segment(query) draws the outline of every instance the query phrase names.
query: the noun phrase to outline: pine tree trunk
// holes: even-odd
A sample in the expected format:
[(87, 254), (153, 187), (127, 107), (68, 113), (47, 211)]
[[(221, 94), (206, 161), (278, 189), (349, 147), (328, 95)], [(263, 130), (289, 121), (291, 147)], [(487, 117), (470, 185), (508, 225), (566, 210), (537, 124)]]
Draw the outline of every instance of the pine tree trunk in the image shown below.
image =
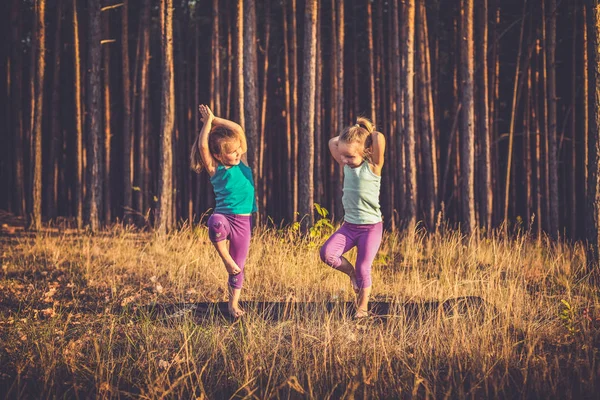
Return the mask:
[(173, 223), (172, 214), (173, 189), (172, 175), (173, 167), (172, 138), (174, 133), (175, 117), (173, 47), (173, 0), (161, 0), (160, 7), (161, 49), (161, 104), (160, 153), (158, 200), (156, 223), (158, 232), (164, 234), (171, 229)]
[(534, 101), (532, 117), (535, 124), (535, 155), (536, 185), (536, 233), (539, 240), (541, 238), (542, 230), (542, 177), (541, 148), (540, 111), (539, 100), (542, 92), (540, 89), (540, 80), (539, 73), (541, 61), (540, 52), (541, 47), (538, 38), (536, 46), (536, 56), (537, 64), (535, 72), (535, 82)]
[(150, 0), (143, 0), (142, 13), (141, 17), (142, 35), (141, 39), (142, 45), (140, 55), (139, 102), (138, 111), (136, 115), (138, 128), (137, 132), (136, 165), (134, 172), (134, 185), (137, 189), (134, 196), (135, 210), (142, 215), (145, 215), (146, 203), (146, 194), (149, 190), (149, 180), (146, 178), (148, 173), (146, 165), (148, 158), (148, 137), (148, 88), (149, 74), (150, 52), (150, 29), (151, 25), (150, 16)]
[(559, 224), (558, 211), (558, 180), (557, 127), (556, 118), (557, 107), (556, 84), (556, 60), (555, 56), (556, 46), (556, 0), (549, 0), (548, 19), (548, 46), (546, 46), (548, 67), (548, 118), (549, 128), (548, 132), (549, 144), (549, 167), (550, 179), (549, 183), (550, 195), (550, 222), (549, 233), (551, 237), (556, 238), (558, 234)]
[(298, 52), (297, 39), (298, 33), (296, 20), (297, 4), (297, 0), (291, 0), (291, 58), (290, 62), (291, 70), (291, 112), (292, 136), (293, 140), (292, 149), (293, 153), (292, 166), (293, 173), (292, 182), (293, 210), (293, 215), (292, 220), (295, 221), (298, 219), (298, 187), (299, 171), (298, 158), (299, 151), (298, 122), (299, 124), (298, 115)]
[(404, 57), (406, 64), (404, 71), (404, 131), (403, 135), (405, 142), (406, 166), (406, 212), (407, 227), (409, 232), (413, 232), (416, 226), (417, 210), (417, 186), (416, 163), (415, 138), (414, 92), (414, 49), (415, 27), (415, 0), (407, 0), (405, 8), (407, 14), (406, 19), (406, 35), (404, 47)]
[(577, 95), (576, 91), (577, 87), (576, 85), (577, 69), (576, 61), (577, 37), (577, 11), (576, 4), (572, 4), (573, 27), (572, 50), (572, 73), (571, 94), (572, 98), (571, 115), (571, 166), (569, 183), (570, 199), (570, 229), (571, 239), (578, 239), (577, 226), (577, 180), (576, 173), (577, 167), (576, 156), (576, 145), (577, 141), (576, 128)]
[(270, 9), (270, 2), (265, 2), (265, 30), (264, 49), (263, 70), (261, 108), (260, 133), (258, 148), (258, 174), (261, 178), (258, 182), (259, 192), (258, 196), (261, 201), (260, 205), (261, 213), (261, 218), (266, 218), (267, 182), (264, 173), (264, 166), (265, 162), (264, 157), (266, 142), (265, 138), (267, 109), (268, 89), (269, 52), (270, 34), (270, 24), (271, 20)]
[[(582, 34), (582, 50), (583, 52), (582, 67), (581, 73), (583, 78), (582, 99), (583, 116), (582, 121), (583, 126), (582, 130), (583, 140), (583, 150), (584, 154), (583, 159), (583, 183), (584, 197), (586, 204), (584, 208), (584, 215), (586, 216), (592, 215), (587, 207), (589, 172), (589, 158), (590, 154), (589, 150), (589, 91), (588, 38), (588, 24), (587, 9), (588, 5), (584, 1), (581, 8), (582, 14), (582, 21), (581, 28)], [(586, 217), (584, 220), (584, 226), (583, 228), (586, 232), (590, 221), (590, 219)]]
[(315, 99), (315, 130), (314, 141), (315, 145), (314, 172), (314, 190), (315, 202), (320, 204), (323, 202), (324, 190), (324, 182), (322, 156), (323, 147), (322, 117), (323, 113), (322, 98), (322, 85), (321, 87), (323, 67), (322, 66), (323, 61), (322, 48), (322, 42), (321, 38), (322, 32), (321, 28), (322, 24), (322, 15), (318, 4), (317, 11), (316, 42), (316, 70)]
[(375, 72), (374, 53), (373, 36), (372, 9), (371, 0), (366, 0), (367, 6), (366, 24), (367, 26), (368, 50), (369, 62), (369, 94), (370, 103), (369, 118), (371, 118), (374, 124), (377, 126), (376, 118), (377, 118), (376, 112), (375, 77), (376, 73)]
[[(213, 89), (211, 92), (212, 97), (211, 99), (213, 106), (213, 111), (215, 115), (220, 116), (222, 115), (221, 110), (221, 77), (220, 54), (220, 43), (219, 20), (219, 0), (213, 0), (212, 5), (212, 22), (213, 26), (212, 37), (212, 59), (213, 61), (212, 70), (214, 74), (214, 78), (211, 82)], [(194, 112), (198, 112), (195, 109)]]
[(304, 36), (304, 54), (301, 127), (302, 136), (300, 141), (299, 164), (300, 175), (299, 190), (299, 211), (304, 230), (313, 225), (314, 181), (313, 173), (314, 163), (314, 131), (316, 78), (315, 74), (316, 64), (316, 45), (317, 23), (318, 4), (317, 0), (307, 0), (305, 7)]
[(286, 148), (286, 173), (287, 177), (286, 181), (287, 189), (287, 194), (286, 205), (287, 209), (286, 216), (292, 221), (294, 220), (293, 207), (293, 186), (292, 182), (293, 172), (293, 157), (292, 153), (293, 149), (292, 142), (291, 111), (291, 104), (289, 64), (289, 53), (287, 13), (287, 0), (284, 0), (282, 4), (283, 37), (284, 45), (284, 79), (285, 101), (285, 110), (286, 132), (285, 136)]
[[(104, 220), (109, 224), (111, 220), (111, 207), (110, 203), (111, 185), (110, 173), (111, 153), (111, 102), (110, 79), (110, 44), (105, 44), (102, 49), (103, 53), (103, 77), (104, 105), (104, 158), (103, 169), (104, 181), (103, 192)], [(103, 29), (105, 37), (110, 37), (110, 31), (108, 18), (104, 18), (103, 25)]]
[(22, 12), (21, 8), (22, 4), (22, 0), (13, 0), (11, 10), (10, 17), (12, 22), (11, 27), (11, 36), (10, 40), (14, 44), (11, 48), (11, 98), (10, 98), (13, 138), (14, 174), (13, 199), (14, 211), (16, 215), (24, 216), (26, 212), (26, 208), (25, 181), (23, 145), (24, 138), (22, 101), (23, 97), (22, 93), (23, 89), (23, 61), (21, 41), (22, 31)]
[[(402, 219), (404, 215), (405, 193), (405, 167), (404, 163), (403, 118), (404, 109), (402, 85), (403, 83), (402, 77), (405, 76), (402, 67), (403, 52), (400, 43), (400, 31), (399, 0), (393, 0), (392, 9), (393, 27), (392, 25), (394, 54), (393, 59), (393, 68), (395, 72), (394, 94), (395, 102), (395, 130), (392, 134), (395, 136), (396, 152), (396, 158), (394, 159), (395, 183), (395, 199), (397, 204), (394, 204), (397, 215)], [(401, 220), (399, 220), (397, 225), (401, 225)], [(404, 21), (405, 13), (402, 13)]]
[(479, 40), (476, 41), (479, 59), (478, 66), (479, 108), (478, 123), (479, 121), (479, 131), (481, 139), (480, 166), (480, 197), (481, 201), (480, 210), (480, 222), (488, 232), (492, 226), (493, 202), (493, 194), (491, 168), (491, 149), (492, 143), (490, 135), (489, 102), (488, 87), (488, 65), (487, 61), (488, 51), (488, 25), (487, 21), (488, 15), (488, 0), (481, 0), (478, 9), (479, 14), (478, 23), (478, 30)]
[(75, 205), (77, 226), (79, 230), (83, 227), (83, 121), (81, 79), (81, 66), (80, 47), (77, 6), (77, 0), (73, 0), (73, 17), (74, 39), (74, 72), (75, 70), (74, 82), (75, 124), (76, 134), (75, 159), (76, 179), (73, 196)]
[(598, 268), (600, 239), (599, 235), (600, 229), (600, 122), (600, 0), (591, 0), (591, 20), (589, 25), (592, 31), (590, 38), (593, 57), (594, 84), (592, 84), (593, 100), (590, 136), (589, 140), (593, 150), (590, 155), (590, 163), (588, 195), (588, 210), (592, 212), (594, 224), (589, 224), (587, 231), (588, 244), (591, 250), (588, 255), (588, 265), (591, 271)]
[(123, 144), (123, 168), (122, 172), (123, 180), (123, 191), (124, 221), (131, 224), (132, 192), (132, 145), (131, 122), (131, 99), (130, 95), (131, 91), (128, 36), (129, 35), (128, 22), (128, 0), (124, 0), (121, 12), (121, 28), (122, 32), (121, 37), (122, 80), (123, 110), (123, 130), (122, 134)]
[(33, 165), (32, 208), (32, 213), (30, 223), (32, 228), (37, 230), (41, 228), (42, 196), (42, 122), (44, 83), (46, 63), (45, 56), (46, 49), (45, 44), (46, 39), (45, 34), (45, 11), (46, 5), (45, 0), (36, 0), (35, 5), (35, 58), (35, 89), (33, 117), (32, 132), (32, 136), (34, 145), (32, 157)]
[(253, 173), (254, 179), (259, 183), (261, 178), (258, 173), (258, 147), (259, 125), (258, 100), (258, 94), (257, 83), (258, 79), (257, 64), (256, 39), (256, 17), (255, 4), (254, 0), (244, 0), (244, 41), (243, 45), (244, 49), (244, 82), (245, 128), (248, 144), (248, 161)]
[(100, 4), (94, 0), (88, 0), (88, 8), (89, 24), (88, 28), (87, 67), (88, 72), (86, 82), (86, 126), (87, 138), (86, 142), (87, 164), (87, 171), (86, 212), (85, 219), (91, 231), (96, 232), (100, 226), (100, 217), (102, 194), (102, 149), (101, 112), (101, 78), (100, 74), (101, 54), (101, 47)]
[[(336, 9), (336, 24), (334, 25), (336, 30), (335, 55), (337, 68), (334, 73), (334, 78), (336, 82), (335, 100), (336, 116), (336, 127), (335, 134), (339, 135), (344, 126), (344, 35), (345, 31), (344, 4), (344, 0), (335, 0), (337, 4)], [(334, 163), (334, 169), (335, 193), (334, 191), (336, 219), (341, 220), (343, 216), (343, 208), (341, 200), (342, 196), (341, 190), (343, 177), (342, 170), (338, 163)]]
[(237, 0), (236, 17), (236, 76), (238, 93), (236, 97), (237, 101), (237, 119), (240, 125), (245, 129), (244, 100), (245, 102), (244, 89), (244, 52), (243, 48), (244, 40), (243, 42), (244, 22), (244, 0)]
[(425, 188), (425, 196), (423, 207), (425, 214), (425, 224), (428, 229), (433, 229), (434, 224), (436, 195), (435, 194), (434, 160), (435, 154), (432, 153), (432, 143), (435, 139), (432, 127), (432, 123), (429, 105), (430, 92), (431, 88), (427, 71), (427, 54), (429, 50), (425, 36), (427, 20), (424, 1), (419, 0), (417, 11), (417, 18), (418, 24), (417, 31), (418, 53), (418, 89), (419, 111), (421, 130), (421, 152), (423, 159), (423, 181)]
[(461, 66), (460, 70), (462, 85), (462, 122), (460, 142), (461, 142), (461, 189), (463, 194), (462, 203), (462, 228), (467, 235), (472, 233), (475, 228), (474, 183), (474, 86), (473, 44), (473, 0), (464, 0), (462, 10), (463, 15), (461, 49)]
[(519, 41), (519, 45), (517, 55), (515, 74), (513, 85), (512, 107), (509, 131), (508, 155), (507, 160), (507, 170), (505, 178), (504, 222), (504, 226), (505, 232), (507, 232), (508, 226), (508, 218), (509, 202), (511, 175), (514, 134), (516, 118), (518, 96), (521, 73), (520, 69), (523, 37), (524, 33), (526, 10), (526, 1), (524, 1), (522, 17)]
[(62, 9), (62, 0), (57, 0), (56, 7), (56, 24), (53, 48), (54, 53), (51, 102), (51, 123), (49, 151), (48, 171), (45, 192), (45, 199), (47, 216), (52, 219), (57, 217), (58, 189), (59, 163), (58, 151), (58, 147), (61, 142), (61, 134), (59, 121), (60, 99), (60, 93), (61, 37)]

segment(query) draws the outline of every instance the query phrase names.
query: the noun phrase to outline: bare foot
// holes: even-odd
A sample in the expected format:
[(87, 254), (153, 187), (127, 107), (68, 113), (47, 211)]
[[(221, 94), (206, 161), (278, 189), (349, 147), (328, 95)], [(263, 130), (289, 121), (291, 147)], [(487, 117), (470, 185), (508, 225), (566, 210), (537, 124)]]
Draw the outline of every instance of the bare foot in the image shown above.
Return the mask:
[(224, 263), (227, 271), (230, 275), (236, 275), (240, 273), (242, 271), (241, 270), (237, 264), (232, 260), (230, 263), (226, 262)]
[(245, 311), (244, 311), (240, 308), (238, 304), (232, 305), (234, 304), (229, 304), (228, 307), (229, 314), (234, 318), (239, 318), (245, 314)]
[(369, 315), (368, 310), (357, 309), (357, 310), (354, 316), (354, 319), (361, 319), (369, 317)]

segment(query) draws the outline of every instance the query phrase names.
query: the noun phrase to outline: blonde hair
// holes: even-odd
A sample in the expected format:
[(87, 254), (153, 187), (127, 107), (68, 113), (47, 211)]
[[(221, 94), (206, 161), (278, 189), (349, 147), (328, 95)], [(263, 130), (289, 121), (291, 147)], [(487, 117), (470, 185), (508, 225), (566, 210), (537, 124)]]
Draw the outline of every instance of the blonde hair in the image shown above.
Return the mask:
[[(226, 149), (227, 145), (234, 140), (240, 140), (239, 135), (235, 132), (221, 126), (215, 126), (211, 131), (208, 138), (209, 150), (213, 156), (220, 156)], [(198, 146), (200, 135), (198, 135), (192, 147), (190, 155), (190, 167), (194, 172), (199, 173), (206, 167), (205, 163), (200, 154)]]
[(339, 136), (339, 140), (346, 143), (360, 143), (364, 145), (365, 149), (371, 148), (372, 144), (372, 138), (371, 134), (375, 128), (374, 124), (366, 117), (358, 117), (356, 120), (356, 124), (346, 127)]

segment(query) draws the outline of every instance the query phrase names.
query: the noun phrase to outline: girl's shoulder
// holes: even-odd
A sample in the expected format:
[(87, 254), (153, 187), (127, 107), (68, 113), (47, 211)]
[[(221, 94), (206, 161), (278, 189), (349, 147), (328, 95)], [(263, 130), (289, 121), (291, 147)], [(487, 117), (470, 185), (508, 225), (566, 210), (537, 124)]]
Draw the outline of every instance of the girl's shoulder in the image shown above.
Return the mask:
[(379, 178), (381, 177), (381, 168), (369, 161), (365, 161), (365, 164), (367, 164), (367, 169), (374, 175)]

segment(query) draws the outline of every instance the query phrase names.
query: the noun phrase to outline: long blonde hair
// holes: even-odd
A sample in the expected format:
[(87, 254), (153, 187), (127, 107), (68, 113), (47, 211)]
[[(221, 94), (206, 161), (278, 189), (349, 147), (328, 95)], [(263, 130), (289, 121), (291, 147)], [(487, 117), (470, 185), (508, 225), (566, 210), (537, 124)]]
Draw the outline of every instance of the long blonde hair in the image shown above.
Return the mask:
[[(214, 157), (215, 155), (220, 156), (223, 152), (228, 143), (234, 140), (240, 140), (239, 135), (235, 132), (221, 126), (217, 126), (212, 128), (208, 139), (210, 152)], [(197, 173), (201, 172), (203, 168), (206, 168), (206, 165), (200, 154), (198, 143), (200, 135), (198, 135), (192, 147), (190, 155), (190, 166), (193, 171)]]
[(356, 120), (356, 124), (346, 127), (339, 136), (339, 140), (346, 143), (360, 143), (364, 145), (365, 151), (364, 157), (369, 159), (372, 146), (372, 137), (371, 133), (376, 129), (374, 125), (367, 117), (358, 117)]

